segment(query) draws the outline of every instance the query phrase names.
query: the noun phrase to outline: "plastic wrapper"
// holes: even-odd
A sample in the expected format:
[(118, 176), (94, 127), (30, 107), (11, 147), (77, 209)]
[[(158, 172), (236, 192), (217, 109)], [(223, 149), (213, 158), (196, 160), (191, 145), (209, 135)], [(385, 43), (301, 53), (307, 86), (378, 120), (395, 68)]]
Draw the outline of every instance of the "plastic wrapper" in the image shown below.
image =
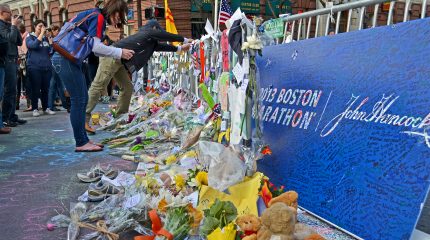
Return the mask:
[(71, 215), (71, 221), (68, 227), (67, 238), (67, 240), (76, 240), (78, 237), (80, 232), (79, 221), (80, 217), (86, 212), (87, 208), (85, 204), (83, 203), (78, 203), (73, 206), (73, 204), (71, 204), (70, 217)]
[(190, 147), (196, 143), (199, 139), (201, 133), (204, 127), (202, 126), (197, 126), (188, 133), (184, 139), (182, 145), (181, 149), (186, 149)]
[(125, 198), (121, 195), (116, 194), (104, 200), (91, 209), (80, 217), (80, 221), (84, 222), (91, 222), (103, 219), (110, 211), (121, 203), (124, 199)]
[(56, 216), (55, 216), (50, 219), (48, 223), (49, 224), (53, 224), (55, 228), (63, 228), (68, 227), (71, 221), (71, 220), (68, 216), (61, 214)]
[(199, 157), (201, 163), (205, 166), (209, 166), (208, 177), (208, 182), (209, 186), (214, 188), (220, 191), (224, 191), (229, 187), (243, 180), (245, 173), (245, 165), (238, 156), (239, 155), (230, 148), (228, 148), (221, 144), (217, 143), (204, 141), (200, 141), (198, 145)]

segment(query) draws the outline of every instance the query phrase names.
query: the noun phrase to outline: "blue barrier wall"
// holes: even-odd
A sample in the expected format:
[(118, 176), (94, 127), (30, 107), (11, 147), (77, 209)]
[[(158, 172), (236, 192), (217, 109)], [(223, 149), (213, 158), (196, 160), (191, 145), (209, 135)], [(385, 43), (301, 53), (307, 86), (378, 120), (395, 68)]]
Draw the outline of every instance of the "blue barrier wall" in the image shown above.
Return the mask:
[(264, 138), (274, 153), (259, 162), (259, 168), (276, 183), (283, 184), (299, 193), (299, 205), (337, 225), (365, 239), (408, 239), (414, 227), (422, 203), (429, 186), (430, 161), (430, 18), (386, 27), (359, 31), (264, 48), (263, 57), (256, 58), (260, 80), (262, 107), (260, 111), (264, 128)]

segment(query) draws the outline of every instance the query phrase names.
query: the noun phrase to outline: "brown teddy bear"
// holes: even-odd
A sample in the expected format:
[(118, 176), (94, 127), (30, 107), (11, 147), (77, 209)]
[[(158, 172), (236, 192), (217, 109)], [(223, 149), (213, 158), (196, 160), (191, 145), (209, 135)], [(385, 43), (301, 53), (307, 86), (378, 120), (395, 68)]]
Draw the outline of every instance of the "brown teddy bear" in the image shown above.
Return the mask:
[(289, 191), (282, 194), (277, 197), (271, 199), (268, 204), (269, 207), (275, 203), (280, 202), (284, 203), (288, 206), (295, 208), (297, 211), (298, 205), (298, 193), (294, 191)]
[(296, 222), (296, 210), (292, 207), (287, 206), (285, 203), (280, 202), (276, 202), (263, 212), (261, 219), (262, 225), (260, 229), (257, 234), (257, 240), (273, 240), (275, 239), (280, 240), (295, 240), (294, 235), (295, 226)]
[(282, 202), (276, 202), (263, 212), (261, 219), (262, 226), (258, 232), (257, 237), (258, 240), (271, 240), (275, 239), (280, 240), (324, 240), (324, 238), (316, 233), (317, 232), (307, 225), (301, 223), (297, 223), (297, 212), (295, 208), (287, 205)]
[(261, 226), (261, 220), (257, 217), (255, 215), (249, 214), (237, 218), (236, 223), (239, 226), (242, 233), (240, 236), (242, 240), (257, 240), (257, 233)]

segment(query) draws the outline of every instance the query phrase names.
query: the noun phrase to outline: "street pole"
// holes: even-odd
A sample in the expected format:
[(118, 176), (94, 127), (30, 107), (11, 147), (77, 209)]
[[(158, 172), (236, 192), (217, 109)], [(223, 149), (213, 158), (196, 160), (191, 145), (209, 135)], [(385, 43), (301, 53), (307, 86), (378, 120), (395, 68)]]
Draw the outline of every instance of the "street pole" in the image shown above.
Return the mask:
[(138, 27), (139, 29), (142, 25), (142, 13), (141, 4), (141, 0), (137, 0), (137, 17)]
[(218, 30), (218, 0), (215, 0), (214, 11), (215, 9), (214, 14), (215, 12), (214, 17), (214, 31), (217, 32)]

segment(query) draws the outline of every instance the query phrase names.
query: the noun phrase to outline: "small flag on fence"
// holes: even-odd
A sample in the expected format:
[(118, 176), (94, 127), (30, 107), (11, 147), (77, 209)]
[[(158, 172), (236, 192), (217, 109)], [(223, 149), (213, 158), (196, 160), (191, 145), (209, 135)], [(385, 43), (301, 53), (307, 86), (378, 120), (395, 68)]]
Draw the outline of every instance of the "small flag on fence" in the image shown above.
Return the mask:
[(233, 10), (232, 12), (231, 8), (227, 2), (227, 0), (221, 0), (221, 6), (219, 14), (219, 21), (218, 19), (219, 24), (223, 23), (225, 24), (227, 20), (229, 20), (233, 14)]

